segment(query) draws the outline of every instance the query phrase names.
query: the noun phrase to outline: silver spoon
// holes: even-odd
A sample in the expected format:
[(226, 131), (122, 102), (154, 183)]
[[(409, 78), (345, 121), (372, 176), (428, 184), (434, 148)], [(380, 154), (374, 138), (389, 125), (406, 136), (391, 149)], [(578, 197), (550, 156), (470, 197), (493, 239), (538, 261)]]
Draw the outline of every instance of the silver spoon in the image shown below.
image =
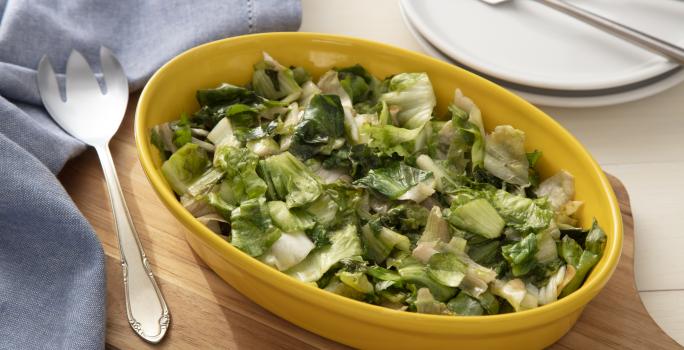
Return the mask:
[[(557, 10), (602, 30), (639, 46), (650, 51), (665, 57), (678, 64), (684, 65), (684, 49), (673, 44), (606, 18), (568, 3), (562, 0), (534, 0), (537, 2)], [(496, 5), (512, 1), (514, 0), (479, 0), (491, 5)]]
[(66, 92), (66, 100), (62, 99), (54, 71), (47, 57), (43, 57), (39, 64), (38, 77), (38, 85), (42, 101), (50, 115), (65, 131), (96, 149), (102, 166), (114, 215), (120, 250), (128, 321), (137, 334), (148, 342), (157, 343), (163, 338), (169, 326), (170, 318), (168, 308), (154, 278), (148, 261), (144, 253), (125, 202), (108, 145), (110, 140), (119, 128), (124, 115), (128, 99), (128, 82), (121, 65), (111, 51), (103, 47), (100, 51), (101, 64), (107, 93), (103, 93), (91, 69), (84, 57), (77, 51), (72, 51), (67, 63), (65, 88)]

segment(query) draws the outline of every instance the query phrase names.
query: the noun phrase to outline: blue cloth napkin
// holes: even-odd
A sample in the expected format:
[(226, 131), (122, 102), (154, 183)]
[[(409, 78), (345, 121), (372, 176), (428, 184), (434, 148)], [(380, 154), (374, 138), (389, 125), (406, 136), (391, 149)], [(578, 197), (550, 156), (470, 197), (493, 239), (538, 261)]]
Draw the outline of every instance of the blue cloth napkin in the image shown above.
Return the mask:
[[(55, 176), (68, 160), (84, 150), (84, 145), (68, 135), (52, 122), (42, 106), (36, 84), (36, 68), (41, 57), (47, 53), (57, 72), (63, 72), (70, 51), (77, 48), (92, 63), (99, 62), (98, 50), (101, 44), (113, 50), (126, 70), (132, 90), (139, 89), (156, 69), (178, 53), (201, 43), (226, 37), (255, 32), (297, 30), (301, 19), (300, 0), (214, 0), (192, 1), (170, 0), (63, 0), (0, 0), (0, 349), (95, 349), (104, 347), (105, 321), (105, 280), (103, 251), (91, 227), (78, 210)], [(121, 288), (120, 281), (111, 281), (110, 288)]]

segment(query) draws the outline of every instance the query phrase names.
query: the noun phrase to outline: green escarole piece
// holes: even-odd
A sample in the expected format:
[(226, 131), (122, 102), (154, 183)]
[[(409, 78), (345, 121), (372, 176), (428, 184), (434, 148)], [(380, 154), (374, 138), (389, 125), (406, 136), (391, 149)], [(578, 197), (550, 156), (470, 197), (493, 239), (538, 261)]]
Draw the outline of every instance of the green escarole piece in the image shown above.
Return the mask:
[(456, 201), (452, 204), (448, 218), (450, 223), (459, 228), (482, 236), (488, 238), (494, 238), (499, 237), (506, 223), (497, 212), (495, 209), (486, 199), (479, 198), (460, 205)]
[(468, 266), (459, 259), (457, 255), (448, 252), (446, 253), (437, 253), (431, 256), (428, 263), (427, 273), (432, 279), (448, 287), (458, 287), (466, 275)]
[(432, 86), (427, 73), (402, 73), (394, 76), (390, 79), (387, 92), (381, 95), (380, 99), (388, 105), (397, 109), (396, 119), (399, 127), (410, 129), (414, 129), (424, 126), (431, 118), (432, 112), (436, 104), (436, 100)]
[(313, 97), (305, 110), (300, 122), (296, 125), (290, 147), (290, 151), (297, 156), (303, 159), (308, 159), (317, 154), (330, 154), (333, 150), (341, 147), (345, 143), (344, 134), (345, 136), (344, 111), (339, 96), (333, 95), (318, 94)]
[(410, 248), (410, 243), (409, 238), (385, 227), (378, 227), (375, 225), (367, 225), (363, 226), (361, 232), (361, 240), (363, 244), (364, 250), (363, 256), (368, 259), (373, 261), (379, 264), (385, 261), (385, 260), (395, 248), (403, 251), (408, 251)]
[(239, 207), (233, 210), (231, 216), (231, 243), (248, 254), (255, 257), (263, 254), (280, 238), (282, 231), (272, 224), (268, 208), (264, 198), (249, 199), (242, 202)]
[(412, 200), (416, 202), (420, 202), (435, 192), (430, 181), (433, 174), (407, 165), (402, 162), (397, 162), (388, 167), (370, 170), (366, 176), (356, 181), (355, 184), (362, 185), (372, 189), (384, 195), (390, 199), (399, 199)]
[(448, 300), (456, 294), (457, 289), (443, 285), (430, 277), (428, 273), (428, 267), (422, 264), (417, 260), (411, 257), (407, 257), (402, 262), (398, 269), (398, 273), (405, 282), (414, 284), (418, 286), (427, 288), (436, 300), (444, 302)]
[(529, 184), (528, 173), (529, 164), (524, 147), (525, 135), (522, 131), (516, 129), (508, 125), (501, 125), (496, 127), (492, 133), (486, 137), (484, 164), (485, 169), (495, 176), (506, 182), (517, 185), (524, 186)]
[(457, 315), (466, 316), (473, 316), (482, 315), (485, 313), (485, 309), (482, 306), (478, 300), (470, 296), (463, 292), (461, 292), (454, 298), (450, 300), (446, 305), (448, 309)]
[(306, 231), (314, 227), (316, 223), (314, 219), (305, 212), (293, 209), (291, 211), (283, 201), (271, 201), (267, 203), (270, 216), (274, 224), (282, 230), (286, 232)]
[(257, 174), (256, 169), (259, 161), (259, 157), (248, 149), (229, 146), (220, 146), (216, 151), (214, 157), (214, 167), (225, 172), (225, 178), (224, 182), (227, 187), (223, 190), (233, 192), (230, 196), (232, 199), (231, 203), (236, 204), (240, 203), (244, 200), (257, 198), (263, 196), (267, 190), (267, 184)]
[(302, 262), (296, 265), (285, 272), (289, 275), (304, 282), (314, 282), (321, 278), (330, 268), (341, 260), (347, 258), (360, 255), (362, 254), (362, 248), (354, 225), (348, 225), (330, 234), (330, 244), (313, 250), (309, 254)]
[(269, 198), (276, 200), (284, 200), (288, 208), (300, 207), (314, 201), (320, 196), (323, 191), (322, 187), (308, 168), (298, 159), (288, 152), (284, 152), (259, 161), (259, 173), (265, 181), (267, 185)]
[[(252, 78), (252, 86), (257, 94), (266, 98), (273, 100), (279, 100), (288, 96), (288, 102), (296, 100), (300, 95), (302, 90), (297, 81), (293, 71), (283, 66), (266, 53), (264, 53), (264, 59), (260, 62), (254, 65), (254, 70)], [(307, 73), (300, 70), (298, 73), (299, 77)]]
[(503, 190), (496, 190), (498, 191), (484, 193), (489, 201), (509, 226), (520, 232), (536, 232), (547, 228), (551, 223), (554, 217), (554, 213), (548, 202), (545, 198), (534, 199), (528, 198), (510, 193)]
[[(568, 265), (572, 265), (576, 271), (574, 276), (566, 286), (562, 290), (560, 297), (565, 297), (579, 288), (590, 271), (599, 261), (602, 253), (602, 249), (598, 254), (588, 249), (584, 251), (581, 246), (566, 234), (561, 241), (561, 255)], [(587, 245), (595, 249), (595, 244)]]
[(169, 183), (173, 190), (179, 195), (183, 195), (196, 179), (198, 179), (208, 168), (210, 164), (206, 151), (197, 145), (192, 143), (188, 143), (172, 154), (170, 158), (163, 163), (162, 168), (162, 172), (165, 178)]
[(529, 234), (517, 243), (506, 245), (501, 248), (503, 257), (509, 262), (513, 275), (517, 277), (529, 273), (536, 264), (535, 255), (538, 251), (537, 242), (537, 238), (535, 234)]

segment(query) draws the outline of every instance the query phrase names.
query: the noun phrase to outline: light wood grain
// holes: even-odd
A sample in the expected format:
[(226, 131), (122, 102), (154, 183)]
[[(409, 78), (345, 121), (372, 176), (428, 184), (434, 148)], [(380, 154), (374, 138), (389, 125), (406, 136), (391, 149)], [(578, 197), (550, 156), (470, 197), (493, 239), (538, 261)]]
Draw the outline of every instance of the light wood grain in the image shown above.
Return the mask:
[[(194, 254), (184, 239), (185, 228), (165, 209), (152, 190), (137, 160), (133, 137), (132, 116), (136, 101), (133, 97), (123, 125), (110, 145), (126, 199), (142, 242), (170, 308), (172, 324), (166, 339), (157, 346), (146, 344), (133, 333), (126, 321), (117, 244), (103, 179), (95, 153), (91, 150), (71, 161), (59, 175), (67, 190), (93, 226), (102, 242), (106, 256), (107, 286), (107, 347), (114, 349), (149, 349), (153, 348), (176, 349), (342, 349), (346, 347), (299, 328), (279, 318), (253, 303), (225, 283)], [(606, 288), (586, 309), (578, 324), (552, 348), (557, 349), (600, 349), (604, 348), (627, 349), (675, 349), (679, 346), (659, 329), (648, 315), (641, 302), (634, 285), (633, 254), (633, 225), (627, 193), (619, 181), (611, 178), (622, 208), (625, 231), (624, 250), (619, 266)]]

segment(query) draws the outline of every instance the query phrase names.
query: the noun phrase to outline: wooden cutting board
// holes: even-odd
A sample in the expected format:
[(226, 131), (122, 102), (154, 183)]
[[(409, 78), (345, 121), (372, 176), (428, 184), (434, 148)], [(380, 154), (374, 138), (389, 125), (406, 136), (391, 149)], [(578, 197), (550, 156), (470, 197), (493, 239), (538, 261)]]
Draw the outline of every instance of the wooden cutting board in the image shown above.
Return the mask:
[[(156, 346), (145, 343), (133, 333), (126, 319), (118, 247), (103, 177), (95, 152), (90, 150), (69, 162), (60, 175), (64, 186), (95, 229), (102, 243), (106, 257), (107, 291), (107, 321), (106, 344), (111, 349), (282, 349), (346, 349), (347, 347), (308, 332), (272, 314), (249, 300), (223, 281), (196, 256), (184, 239), (185, 228), (171, 215), (157, 198), (147, 180), (137, 159), (133, 133), (133, 115), (137, 99), (133, 96), (124, 123), (110, 145), (126, 199), (141, 240), (171, 311), (171, 327), (162, 343)], [(558, 349), (680, 349), (679, 345), (664, 333), (649, 316), (642, 303), (635, 287), (633, 262), (634, 242), (634, 225), (627, 192), (618, 179), (609, 176), (622, 210), (625, 236), (623, 254), (614, 275), (600, 295), (590, 303), (573, 329), (551, 348)]]

